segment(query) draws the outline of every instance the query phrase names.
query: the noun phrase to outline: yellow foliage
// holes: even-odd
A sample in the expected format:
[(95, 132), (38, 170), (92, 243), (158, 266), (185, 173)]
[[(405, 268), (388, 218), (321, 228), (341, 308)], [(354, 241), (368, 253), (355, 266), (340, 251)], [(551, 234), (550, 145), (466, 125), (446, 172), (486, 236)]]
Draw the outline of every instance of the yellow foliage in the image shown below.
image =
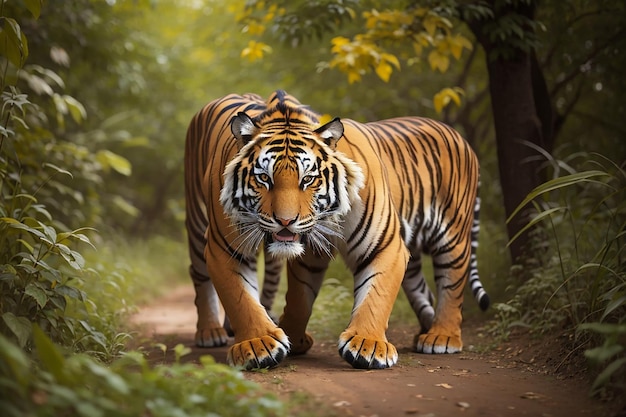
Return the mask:
[(375, 71), (379, 78), (385, 82), (388, 82), (393, 71), (393, 70), (392, 66), (385, 61), (381, 61), (375, 68)]
[(243, 31), (248, 33), (253, 36), (259, 36), (263, 34), (265, 30), (265, 26), (264, 25), (252, 20), (244, 27)]
[(473, 50), (473, 46), (470, 40), (460, 34), (456, 34), (456, 35), (448, 37), (448, 41), (450, 46), (450, 50), (455, 59), (460, 59), (463, 49), (464, 48), (469, 50)]
[(251, 62), (253, 62), (262, 59), (265, 53), (272, 53), (272, 48), (268, 45), (264, 43), (255, 41), (256, 40), (250, 40), (248, 45), (241, 53), (241, 58), (247, 58)]
[[(459, 60), (462, 56), (464, 49), (472, 50), (472, 43), (460, 33), (455, 33), (452, 22), (428, 7), (419, 7), (414, 9), (392, 9), (382, 10), (372, 9), (362, 13), (365, 23), (364, 31), (350, 39), (342, 36), (334, 37), (331, 41), (331, 52), (333, 56), (329, 62), (323, 63), (326, 68), (335, 68), (347, 74), (349, 84), (359, 82), (366, 73), (374, 72), (383, 82), (388, 82), (395, 69), (400, 71), (400, 60), (389, 48), (404, 43), (413, 46), (414, 55), (406, 53), (399, 56), (408, 64), (419, 62), (427, 55), (428, 64), (432, 70), (444, 73), (449, 70), (452, 58)], [(244, 16), (242, 21), (245, 25), (244, 30), (254, 37), (261, 36), (277, 17), (285, 14), (285, 9), (269, 1), (252, 1), (252, 5), (244, 6)], [(269, 46), (259, 41), (252, 40), (240, 55), (253, 63), (272, 51)], [(436, 103), (442, 108), (450, 102), (460, 101), (457, 90), (441, 93)], [(348, 10), (351, 16), (355, 15), (353, 10)]]
[(432, 15), (427, 15), (424, 19), (422, 23), (426, 31), (431, 37), (435, 36), (435, 35), (437, 28), (437, 22), (436, 17)]
[(374, 43), (368, 37), (361, 35), (357, 35), (351, 40), (344, 37), (336, 37), (331, 40), (332, 47), (331, 51), (335, 56), (328, 65), (332, 68), (336, 67), (340, 70), (348, 75), (348, 81), (350, 84), (360, 81), (363, 75), (372, 69), (383, 82), (388, 82), (393, 71), (393, 67), (400, 69), (400, 63), (398, 59), (395, 55), (384, 52)]
[(434, 96), (433, 101), (434, 107), (438, 114), (448, 105), (453, 101), (459, 107), (461, 103), (461, 95), (465, 94), (462, 89), (458, 87), (452, 88), (445, 88), (440, 91)]
[(428, 61), (432, 70), (437, 70), (441, 72), (441, 73), (445, 73), (449, 67), (450, 60), (448, 56), (439, 52), (436, 48), (429, 53), (428, 57)]
[(388, 53), (382, 53), (381, 55), (381, 59), (391, 64), (397, 68), (398, 69), (400, 69), (400, 63), (396, 56), (392, 54)]

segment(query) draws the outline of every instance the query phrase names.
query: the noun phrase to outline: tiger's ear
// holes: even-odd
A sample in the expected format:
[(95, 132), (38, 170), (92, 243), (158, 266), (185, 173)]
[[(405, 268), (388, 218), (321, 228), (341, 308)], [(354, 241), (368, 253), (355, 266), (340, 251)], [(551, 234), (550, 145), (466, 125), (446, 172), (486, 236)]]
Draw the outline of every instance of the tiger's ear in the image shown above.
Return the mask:
[(325, 143), (334, 150), (339, 139), (343, 136), (344, 128), (343, 124), (337, 116), (336, 118), (315, 130), (314, 133), (318, 134)]
[(231, 131), (239, 143), (240, 147), (248, 143), (258, 132), (258, 127), (254, 123), (250, 117), (244, 112), (240, 112), (232, 118), (231, 125)]

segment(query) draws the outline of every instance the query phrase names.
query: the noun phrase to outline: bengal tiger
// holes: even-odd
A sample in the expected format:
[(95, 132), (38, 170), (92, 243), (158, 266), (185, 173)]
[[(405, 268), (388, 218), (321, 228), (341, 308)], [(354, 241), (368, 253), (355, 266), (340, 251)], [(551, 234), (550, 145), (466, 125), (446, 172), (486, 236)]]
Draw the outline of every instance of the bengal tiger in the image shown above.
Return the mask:
[[(392, 367), (398, 360), (397, 350), (385, 337), (390, 314), (401, 285), (405, 291), (422, 327), (415, 341), (415, 351), (426, 353), (452, 353), (462, 351), (461, 331), (463, 291), (469, 279), (475, 299), (484, 310), (490, 301), (478, 277), (475, 253), (478, 229), (478, 200), (479, 164), (468, 143), (452, 128), (427, 118), (405, 117), (367, 123), (337, 118), (320, 126), (320, 115), (283, 91), (275, 91), (266, 101), (256, 94), (230, 95), (210, 102), (194, 116), (187, 131), (185, 157), (186, 223), (198, 319), (195, 341), (199, 347), (225, 346), (229, 338), (223, 326), (224, 309), (234, 333), (234, 343), (228, 350), (228, 363), (248, 369), (275, 367), (289, 354), (303, 354), (311, 348), (314, 339), (305, 331), (329, 261), (339, 252), (354, 275), (354, 302), (350, 322), (339, 337), (338, 352), (354, 368), (372, 369)], [(277, 325), (273, 322), (259, 299), (257, 279), (257, 255), (264, 248), (270, 266), (279, 270), (284, 259), (287, 265), (286, 305)], [(429, 253), (433, 259), (437, 297), (436, 307), (421, 270), (421, 253)]]

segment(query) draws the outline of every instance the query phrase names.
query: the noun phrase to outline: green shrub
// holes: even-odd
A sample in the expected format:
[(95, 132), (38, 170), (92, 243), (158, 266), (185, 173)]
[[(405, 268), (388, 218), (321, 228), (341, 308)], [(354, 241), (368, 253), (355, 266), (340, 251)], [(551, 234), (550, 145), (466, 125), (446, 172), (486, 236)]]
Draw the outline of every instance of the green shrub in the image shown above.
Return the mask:
[(34, 338), (38, 363), (34, 364), (17, 346), (0, 335), (0, 405), (5, 417), (70, 415), (74, 416), (97, 417), (185, 416), (280, 416), (286, 414), (284, 406), (274, 397), (262, 392), (257, 385), (245, 379), (240, 372), (221, 364), (216, 364), (210, 356), (202, 357), (199, 365), (181, 363), (179, 359), (189, 350), (181, 345), (175, 347), (176, 359), (175, 364), (151, 366), (143, 355), (137, 352), (129, 352), (109, 366), (104, 366), (90, 356), (82, 354), (66, 356), (45, 335), (41, 330), (35, 327)]
[(506, 305), (495, 306), (500, 318), (500, 330), (505, 331), (512, 325), (527, 326), (538, 332), (547, 333), (557, 329), (574, 330), (578, 345), (589, 347), (585, 355), (603, 368), (593, 386), (594, 392), (610, 383), (622, 384), (626, 360), (624, 354), (626, 328), (626, 259), (626, 173), (625, 169), (601, 155), (580, 153), (576, 156), (584, 161), (578, 165), (594, 169), (577, 172), (572, 166), (576, 160), (554, 162), (561, 172), (565, 169), (566, 175), (558, 176), (536, 188), (520, 205), (518, 210), (532, 202), (536, 214), (524, 230), (532, 229), (533, 244), (525, 263), (512, 268), (520, 284), (514, 287), (515, 295)]
[[(70, 155), (57, 149), (52, 130), (47, 123), (49, 119), (72, 117), (78, 122), (82, 116), (79, 103), (71, 97), (54, 93), (54, 87), (62, 86), (62, 80), (53, 72), (35, 65), (24, 66), (28, 55), (28, 42), (16, 19), (2, 14), (0, 61), (3, 70), (0, 82), (0, 226), (0, 333), (5, 334), (23, 348), (31, 349), (32, 324), (36, 324), (56, 342), (67, 346), (78, 345), (82, 349), (88, 349), (101, 339), (101, 335), (80, 319), (65, 315), (68, 303), (85, 303), (86, 295), (75, 285), (85, 265), (83, 257), (76, 247), (78, 243), (91, 245), (86, 229), (70, 230), (52, 216), (48, 203), (53, 207), (58, 202), (65, 200), (68, 189), (61, 189), (58, 177), (72, 177), (71, 173), (51, 163)], [(19, 80), (26, 80), (31, 89), (35, 84), (45, 92), (49, 102), (53, 102), (57, 112), (63, 102), (65, 111), (48, 114), (41, 107), (34, 104), (17, 87)], [(0, 13), (23, 14), (26, 10), (36, 18), (41, 10), (41, 2), (25, 2), (1, 8)]]

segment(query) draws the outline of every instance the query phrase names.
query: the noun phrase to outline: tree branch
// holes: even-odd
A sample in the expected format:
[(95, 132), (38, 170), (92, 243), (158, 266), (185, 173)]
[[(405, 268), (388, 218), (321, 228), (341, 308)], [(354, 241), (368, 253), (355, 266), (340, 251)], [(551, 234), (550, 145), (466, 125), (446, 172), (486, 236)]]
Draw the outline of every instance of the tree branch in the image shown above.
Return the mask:
[(581, 74), (580, 67), (584, 64), (592, 60), (606, 48), (612, 44), (616, 40), (622, 37), (626, 32), (624, 29), (619, 29), (613, 36), (609, 37), (606, 41), (595, 48), (588, 54), (584, 60), (574, 67), (575, 69), (567, 75), (560, 81), (555, 83), (551, 91), (550, 90), (550, 95), (553, 97), (568, 83), (575, 78)]

